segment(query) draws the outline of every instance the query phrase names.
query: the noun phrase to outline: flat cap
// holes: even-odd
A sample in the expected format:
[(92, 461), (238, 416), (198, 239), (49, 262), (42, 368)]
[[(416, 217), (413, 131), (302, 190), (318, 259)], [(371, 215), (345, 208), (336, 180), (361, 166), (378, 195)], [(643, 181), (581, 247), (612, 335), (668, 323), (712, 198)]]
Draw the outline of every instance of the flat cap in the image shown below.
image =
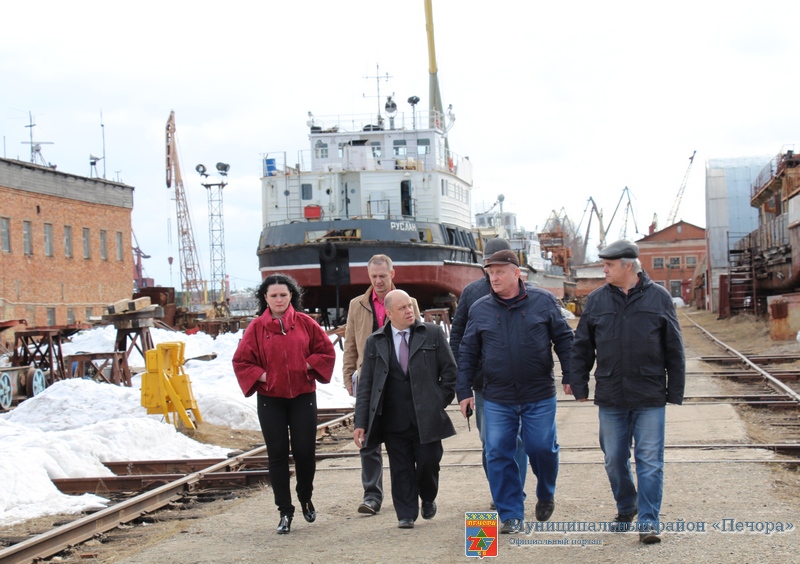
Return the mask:
[(516, 253), (510, 250), (500, 250), (491, 255), (488, 260), (485, 261), (485, 267), (492, 265), (501, 265), (512, 264), (519, 267), (519, 259)]
[(639, 247), (633, 242), (625, 240), (619, 240), (609, 245), (598, 253), (598, 256), (602, 259), (614, 260), (623, 258), (634, 259), (639, 257)]
[(484, 260), (488, 260), (493, 254), (501, 250), (510, 250), (510, 245), (505, 239), (497, 237), (488, 240), (485, 245), (484, 250)]

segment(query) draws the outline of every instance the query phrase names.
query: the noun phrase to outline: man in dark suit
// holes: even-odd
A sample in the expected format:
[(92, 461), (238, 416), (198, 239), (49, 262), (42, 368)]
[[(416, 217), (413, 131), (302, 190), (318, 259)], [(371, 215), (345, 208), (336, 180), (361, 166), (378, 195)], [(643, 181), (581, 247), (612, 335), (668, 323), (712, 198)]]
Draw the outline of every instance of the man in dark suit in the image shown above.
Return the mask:
[(411, 298), (402, 290), (393, 290), (386, 295), (384, 303), (389, 323), (367, 338), (357, 392), (354, 439), (359, 448), (384, 442), (389, 459), (393, 502), (398, 519), (398, 528), (413, 528), (420, 511), (419, 500), (423, 519), (431, 519), (435, 515), (440, 463), (443, 453), (441, 440), (455, 434), (453, 424), (444, 410), (454, 397), (456, 365), (442, 328), (434, 324), (420, 322), (415, 316)]

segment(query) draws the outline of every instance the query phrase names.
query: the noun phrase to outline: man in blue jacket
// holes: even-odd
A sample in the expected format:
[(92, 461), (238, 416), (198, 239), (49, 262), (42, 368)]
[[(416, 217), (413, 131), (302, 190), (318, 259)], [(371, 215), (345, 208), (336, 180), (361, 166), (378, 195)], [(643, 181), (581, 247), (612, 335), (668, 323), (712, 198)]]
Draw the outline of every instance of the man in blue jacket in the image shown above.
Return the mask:
[[(481, 298), (490, 294), (491, 287), (487, 273), (483, 278), (472, 282), (465, 287), (459, 300), (455, 314), (452, 321), (449, 342), (454, 358), (458, 360), (460, 347), (472, 305)], [(488, 473), (485, 446), (484, 406), (483, 397), (483, 372), (480, 368), (475, 374), (472, 384), (473, 388), (475, 421), (482, 447), (482, 465), (488, 481)], [(527, 471), (528, 461), (521, 435), (517, 439), (517, 449), (515, 457), (519, 469), (523, 495)], [(487, 240), (484, 250), (484, 259), (485, 263), (497, 251), (511, 249), (510, 245), (505, 239), (497, 237)], [(495, 509), (494, 500), (490, 506)]]
[[(640, 542), (647, 544), (659, 543), (659, 517), (663, 486), (663, 467), (666, 403), (682, 404), (685, 380), (685, 357), (680, 327), (670, 295), (665, 288), (654, 283), (642, 269), (638, 256), (638, 245), (621, 239), (600, 252), (607, 284), (595, 290), (589, 295), (576, 332), (570, 366), (572, 371), (571, 390), (577, 400), (585, 402), (588, 398), (590, 371), (596, 359), (594, 403), (599, 406), (599, 441), (605, 457), (605, 466), (618, 511), (611, 528), (626, 532), (637, 513)], [(638, 492), (631, 473), (630, 458), (632, 440), (634, 444)]]
[(485, 264), (491, 286), (491, 294), (472, 304), (466, 330), (460, 346), (458, 364), (457, 395), (464, 417), (468, 407), (474, 409), (473, 381), (479, 367), (483, 367), (484, 385), (483, 392), (486, 435), (485, 445), (490, 489), (502, 523), (501, 534), (517, 533), (522, 529), (524, 517), (524, 497), (517, 464), (514, 459), (518, 431), (521, 425), (524, 444), (537, 484), (536, 519), (546, 522), (553, 514), (559, 450), (556, 434), (556, 392), (551, 343), (562, 365), (562, 384), (569, 384), (569, 362), (573, 333), (564, 318), (554, 296), (545, 290), (524, 285), (520, 279), (519, 260), (514, 251), (502, 250), (493, 254)]

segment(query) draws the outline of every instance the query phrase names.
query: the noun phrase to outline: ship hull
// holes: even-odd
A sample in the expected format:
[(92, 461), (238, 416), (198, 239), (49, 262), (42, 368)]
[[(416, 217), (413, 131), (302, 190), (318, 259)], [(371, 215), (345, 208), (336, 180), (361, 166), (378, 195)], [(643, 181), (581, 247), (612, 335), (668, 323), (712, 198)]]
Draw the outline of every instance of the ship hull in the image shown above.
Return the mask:
[(395, 242), (391, 241), (349, 242), (338, 241), (321, 244), (302, 244), (263, 248), (258, 252), (262, 279), (279, 272), (292, 276), (304, 290), (303, 301), (304, 307), (320, 310), (347, 306), (351, 299), (364, 293), (370, 284), (367, 268), (368, 259), (377, 254), (385, 254), (392, 259), (395, 272), (394, 284), (417, 299), (423, 309), (447, 305), (459, 298), (465, 286), (483, 276), (483, 270), (477, 259), (478, 254), (468, 248), (429, 244)]

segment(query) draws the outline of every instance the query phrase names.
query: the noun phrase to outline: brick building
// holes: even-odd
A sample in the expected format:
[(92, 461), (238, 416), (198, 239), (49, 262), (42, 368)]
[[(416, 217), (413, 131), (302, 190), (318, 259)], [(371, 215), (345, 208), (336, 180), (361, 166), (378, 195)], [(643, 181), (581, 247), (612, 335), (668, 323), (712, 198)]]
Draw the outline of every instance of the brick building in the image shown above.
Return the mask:
[(16, 160), (0, 159), (0, 319), (26, 319), (29, 327), (72, 324), (100, 314), (104, 305), (131, 296), (133, 285), (133, 269), (131, 247), (131, 212), (133, 205), (133, 187), (97, 178), (87, 178)]
[(691, 303), (693, 296), (693, 281), (696, 268), (702, 263), (706, 255), (705, 229), (680, 220), (679, 222), (636, 241), (640, 251), (640, 260), (643, 268), (653, 281), (665, 287), (673, 297), (680, 297), (687, 303)]

